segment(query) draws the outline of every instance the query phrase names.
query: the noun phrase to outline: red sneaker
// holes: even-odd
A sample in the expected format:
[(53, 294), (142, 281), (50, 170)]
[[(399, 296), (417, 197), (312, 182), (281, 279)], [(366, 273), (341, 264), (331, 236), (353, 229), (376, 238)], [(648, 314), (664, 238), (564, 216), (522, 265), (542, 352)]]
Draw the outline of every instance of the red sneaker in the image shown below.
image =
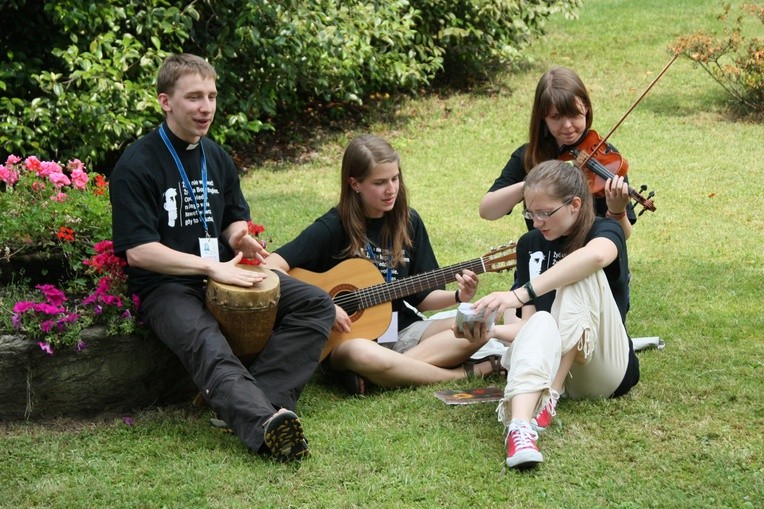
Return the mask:
[(543, 457), (538, 448), (536, 442), (538, 438), (538, 433), (532, 429), (528, 422), (517, 419), (513, 419), (510, 424), (506, 440), (507, 452), (506, 465), (512, 468), (527, 468), (535, 466), (539, 463), (543, 462)]
[(536, 432), (542, 432), (551, 424), (556, 413), (556, 408), (560, 395), (556, 390), (550, 388), (551, 397), (546, 405), (542, 409), (531, 421), (531, 425)]

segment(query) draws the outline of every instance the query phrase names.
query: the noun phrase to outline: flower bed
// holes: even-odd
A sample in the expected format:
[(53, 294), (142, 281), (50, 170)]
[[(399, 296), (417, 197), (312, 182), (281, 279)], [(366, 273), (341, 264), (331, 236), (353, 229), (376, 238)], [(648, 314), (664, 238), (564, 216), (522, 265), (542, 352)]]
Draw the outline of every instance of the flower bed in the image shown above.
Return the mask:
[[(87, 172), (79, 160), (69, 161), (66, 166), (32, 156), (25, 159), (11, 155), (0, 168), (0, 227), (3, 234), (0, 249), (0, 371), (5, 377), (0, 389), (0, 419), (15, 419), (90, 415), (102, 412), (127, 412), (141, 408), (189, 400), (197, 392), (176, 356), (156, 338), (152, 337), (137, 321), (138, 298), (127, 294), (127, 282), (123, 269), (125, 261), (114, 254), (111, 238), (111, 211), (106, 180), (101, 174)], [(257, 238), (264, 230), (263, 226), (249, 222), (249, 233)]]

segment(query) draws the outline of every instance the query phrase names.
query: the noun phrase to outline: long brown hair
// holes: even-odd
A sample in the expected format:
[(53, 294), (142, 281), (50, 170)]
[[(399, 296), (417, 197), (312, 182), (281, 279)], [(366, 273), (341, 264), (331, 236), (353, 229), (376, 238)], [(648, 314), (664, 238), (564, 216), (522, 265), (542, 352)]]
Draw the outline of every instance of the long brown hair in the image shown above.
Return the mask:
[(559, 149), (555, 139), (549, 131), (544, 119), (554, 107), (562, 116), (573, 116), (581, 114), (575, 99), (580, 99), (587, 111), (586, 116), (586, 130), (590, 129), (593, 121), (593, 109), (587, 89), (581, 79), (573, 70), (562, 67), (556, 67), (549, 70), (542, 76), (537, 85), (531, 115), (529, 133), (529, 144), (524, 156), (524, 165), (526, 173), (535, 166), (544, 161), (557, 158)]
[(409, 210), (406, 191), (399, 156), (388, 142), (374, 135), (362, 135), (351, 140), (343, 155), (341, 175), (341, 190), (338, 209), (341, 222), (350, 239), (350, 243), (343, 256), (353, 257), (365, 248), (367, 240), (365, 211), (361, 196), (352, 189), (350, 182), (351, 177), (360, 182), (364, 181), (377, 165), (393, 162), (398, 163), (399, 175), (399, 189), (393, 209), (383, 215), (383, 225), (380, 241), (383, 246), (391, 246), (391, 257), (395, 266), (402, 264), (404, 260), (403, 249), (411, 247), (412, 243), (409, 232)]
[(579, 168), (567, 162), (554, 159), (537, 164), (526, 176), (524, 187), (526, 193), (533, 189), (542, 191), (550, 197), (565, 202), (577, 197), (581, 199), (581, 203), (577, 217), (568, 235), (563, 248), (564, 253), (568, 254), (584, 246), (586, 242), (586, 238), (595, 220), (592, 194), (589, 188), (587, 178)]

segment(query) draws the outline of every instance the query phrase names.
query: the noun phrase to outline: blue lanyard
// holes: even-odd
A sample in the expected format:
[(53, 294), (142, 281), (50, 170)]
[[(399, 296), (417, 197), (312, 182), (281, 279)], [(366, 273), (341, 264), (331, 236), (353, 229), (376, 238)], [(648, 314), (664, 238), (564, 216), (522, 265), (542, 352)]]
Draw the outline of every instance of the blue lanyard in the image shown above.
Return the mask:
[(198, 204), (189, 179), (185, 171), (177, 153), (171, 143), (162, 125), (159, 129), (160, 135), (172, 156), (183, 181), (185, 187), (192, 200), (196, 212), (202, 223), (206, 236), (209, 237), (208, 228), (206, 218), (208, 189), (207, 178), (207, 170), (205, 152), (200, 139), (201, 153), (201, 178), (203, 182), (203, 208), (201, 213), (199, 210)]
[[(392, 281), (392, 271), (391, 267), (392, 261), (392, 257), (388, 256), (387, 264), (386, 277), (386, 282), (389, 283)], [(368, 257), (372, 260), (377, 260), (379, 261), (374, 252), (372, 248), (371, 244), (367, 239), (366, 248)]]

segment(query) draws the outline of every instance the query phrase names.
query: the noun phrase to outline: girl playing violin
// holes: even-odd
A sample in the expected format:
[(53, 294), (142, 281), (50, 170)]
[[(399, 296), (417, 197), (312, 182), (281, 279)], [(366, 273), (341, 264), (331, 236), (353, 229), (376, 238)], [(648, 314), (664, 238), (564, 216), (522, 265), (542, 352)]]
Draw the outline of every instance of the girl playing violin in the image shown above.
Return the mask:
[[(510, 213), (523, 198), (523, 182), (530, 169), (544, 161), (560, 158), (569, 148), (576, 147), (591, 128), (593, 119), (593, 108), (585, 86), (577, 74), (568, 68), (558, 67), (549, 70), (541, 78), (536, 89), (530, 120), (529, 141), (515, 150), (499, 176), (484, 196), (479, 206), (480, 217), (494, 221)], [(608, 179), (604, 185), (604, 196), (594, 198), (594, 209), (597, 216), (611, 218), (619, 222), (627, 238), (630, 236), (636, 217), (629, 195), (627, 177), (615, 175), (614, 179)], [(532, 228), (532, 220), (525, 218), (528, 229)]]
[(537, 446), (538, 432), (549, 426), (556, 411), (558, 398), (565, 392), (571, 399), (617, 397), (627, 393), (639, 380), (639, 364), (625, 326), (625, 320), (628, 309), (628, 256), (623, 230), (612, 221), (595, 217), (591, 194), (586, 177), (580, 169), (562, 161), (548, 160), (537, 165), (526, 177), (523, 191), (525, 204), (524, 216), (531, 218), (534, 228), (520, 237), (517, 247), (517, 289), (491, 293), (473, 304), (476, 311), (504, 313), (507, 309), (521, 309), (522, 321), (494, 326), (489, 330), (483, 325), (464, 333), (474, 341), (492, 337), (511, 343), (501, 362), (508, 370), (505, 394), (497, 409), (499, 419), (507, 428), (506, 446), (508, 467), (530, 467), (544, 460)]

